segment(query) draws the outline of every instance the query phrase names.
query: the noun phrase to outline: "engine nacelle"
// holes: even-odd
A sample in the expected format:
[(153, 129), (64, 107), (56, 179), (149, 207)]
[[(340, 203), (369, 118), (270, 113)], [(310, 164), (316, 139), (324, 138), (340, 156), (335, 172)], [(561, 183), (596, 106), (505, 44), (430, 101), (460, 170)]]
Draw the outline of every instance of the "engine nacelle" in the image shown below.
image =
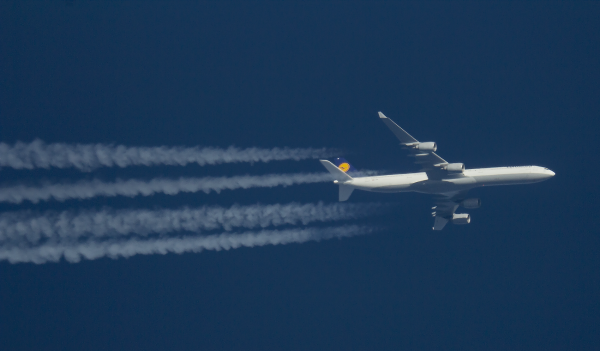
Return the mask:
[(457, 173), (461, 173), (464, 171), (465, 167), (463, 163), (449, 163), (445, 168), (448, 172)]
[(462, 201), (461, 204), (464, 208), (471, 209), (479, 208), (481, 205), (481, 200), (477, 198), (470, 198)]
[(470, 215), (465, 213), (463, 214), (453, 214), (453, 216), (452, 220), (453, 224), (460, 224), (458, 225), (466, 224), (470, 223)]
[(418, 143), (415, 147), (417, 150), (425, 152), (435, 152), (437, 149), (437, 144), (434, 142), (424, 142), (422, 143)]

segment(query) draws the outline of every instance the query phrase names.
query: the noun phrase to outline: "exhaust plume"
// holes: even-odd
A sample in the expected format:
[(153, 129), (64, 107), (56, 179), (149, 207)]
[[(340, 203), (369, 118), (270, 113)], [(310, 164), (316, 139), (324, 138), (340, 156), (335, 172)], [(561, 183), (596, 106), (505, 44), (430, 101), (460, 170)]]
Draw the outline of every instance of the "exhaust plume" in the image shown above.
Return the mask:
[(315, 204), (301, 204), (295, 203), (266, 205), (234, 206), (227, 208), (216, 206), (206, 206), (198, 208), (165, 209), (159, 210), (117, 210), (105, 209), (97, 211), (92, 210), (36, 213), (29, 211), (0, 213), (0, 243), (20, 243), (39, 244), (47, 241), (87, 237), (102, 238), (135, 235), (143, 236), (160, 235), (175, 232), (196, 232), (218, 230), (230, 231), (234, 228), (265, 228), (270, 226), (293, 225), (306, 225), (313, 222), (323, 222), (358, 218), (373, 215), (389, 205), (373, 203), (340, 203), (324, 204), (320, 202)]
[(251, 247), (271, 245), (282, 245), (292, 243), (302, 243), (308, 241), (317, 241), (335, 238), (349, 237), (366, 234), (372, 232), (374, 228), (352, 225), (339, 227), (278, 230), (267, 230), (234, 234), (227, 233), (216, 235), (173, 238), (164, 238), (143, 240), (137, 239), (99, 241), (90, 241), (85, 243), (71, 242), (50, 242), (37, 247), (9, 246), (5, 245), (0, 248), (0, 260), (6, 260), (12, 263), (30, 262), (38, 264), (49, 262), (58, 262), (63, 256), (66, 261), (73, 263), (78, 262), (83, 259), (92, 260), (104, 257), (115, 259), (122, 257), (126, 258), (139, 254), (158, 254), (196, 252), (200, 252), (204, 250), (227, 250), (242, 247)]
[(239, 148), (231, 146), (227, 148), (205, 147), (130, 147), (121, 145), (103, 144), (73, 144), (57, 143), (47, 144), (37, 139), (30, 143), (17, 142), (14, 146), (0, 142), (0, 167), (9, 167), (17, 169), (52, 168), (75, 168), (85, 172), (101, 167), (155, 166), (162, 165), (182, 166), (194, 163), (201, 166), (228, 163), (253, 162), (268, 162), (272, 161), (313, 159), (332, 156), (335, 151), (324, 148), (274, 148), (270, 149), (260, 148)]
[(219, 192), (223, 190), (245, 189), (257, 187), (271, 187), (332, 181), (330, 173), (296, 173), (294, 174), (276, 174), (255, 176), (251, 175), (228, 177), (183, 178), (175, 179), (129, 180), (118, 180), (114, 182), (104, 182), (99, 180), (87, 181), (82, 181), (75, 183), (46, 184), (41, 186), (32, 186), (18, 185), (0, 188), (0, 202), (18, 203), (29, 201), (36, 203), (53, 199), (60, 201), (71, 199), (87, 199), (99, 196), (109, 197), (120, 196), (134, 197), (139, 196), (149, 196), (158, 193), (173, 195), (183, 192)]

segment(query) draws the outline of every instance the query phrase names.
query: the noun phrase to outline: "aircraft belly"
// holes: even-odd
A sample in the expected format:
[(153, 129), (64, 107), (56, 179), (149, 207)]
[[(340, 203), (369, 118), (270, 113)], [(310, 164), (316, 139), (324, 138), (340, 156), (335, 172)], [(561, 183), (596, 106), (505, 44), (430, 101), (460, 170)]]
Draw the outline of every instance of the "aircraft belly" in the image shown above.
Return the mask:
[(483, 185), (488, 186), (505, 185), (524, 184), (536, 182), (537, 181), (531, 178), (530, 174), (526, 173), (522, 173), (520, 174), (501, 174), (489, 175), (475, 176), (477, 183), (481, 183)]
[(352, 185), (354, 188), (367, 191), (384, 193), (407, 192), (431, 193), (432, 194), (454, 192), (472, 188), (477, 186), (475, 178), (469, 177), (460, 177), (462, 178), (457, 178), (441, 180), (424, 180), (413, 182), (400, 182), (396, 183), (391, 181), (373, 181), (369, 183), (355, 184)]
[(415, 183), (411, 185), (411, 190), (416, 192), (434, 194), (446, 193), (460, 191), (470, 189), (477, 186), (475, 179), (471, 177), (464, 177), (460, 178), (439, 180), (429, 180)]
[(374, 192), (391, 193), (395, 192), (410, 191), (410, 184), (369, 184), (371, 185), (353, 186), (357, 189), (369, 191)]
[(465, 190), (480, 186), (486, 186), (507, 185), (532, 183), (540, 181), (534, 174), (526, 173), (501, 174), (488, 174), (467, 176), (438, 180), (415, 178), (410, 179), (402, 178), (389, 179), (375, 178), (367, 179), (357, 184), (353, 184), (354, 188), (367, 191), (384, 193), (407, 192), (415, 192), (433, 194), (447, 193)]
[(369, 178), (360, 179), (355, 179), (352, 184), (353, 187), (360, 190), (370, 191), (373, 192), (390, 193), (406, 191), (414, 191), (410, 189), (415, 180), (424, 178), (406, 177), (371, 177)]
[(372, 188), (369, 190), (375, 192), (388, 193), (403, 192), (407, 191), (411, 191), (408, 186), (399, 186), (389, 185), (387, 186), (381, 186)]

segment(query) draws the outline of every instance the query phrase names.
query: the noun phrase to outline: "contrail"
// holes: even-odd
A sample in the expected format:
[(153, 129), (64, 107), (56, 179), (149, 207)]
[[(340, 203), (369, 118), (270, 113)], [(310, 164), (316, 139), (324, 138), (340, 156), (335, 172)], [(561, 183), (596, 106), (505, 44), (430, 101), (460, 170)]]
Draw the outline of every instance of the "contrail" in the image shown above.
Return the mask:
[(258, 187), (288, 186), (298, 184), (313, 183), (331, 181), (333, 177), (328, 173), (315, 173), (276, 174), (255, 176), (251, 175), (227, 177), (184, 178), (174, 179), (130, 180), (118, 180), (114, 182), (104, 182), (99, 180), (87, 181), (82, 181), (74, 183), (48, 184), (40, 186), (32, 186), (18, 185), (0, 188), (0, 202), (19, 203), (26, 201), (36, 203), (53, 199), (60, 201), (71, 199), (87, 199), (99, 196), (109, 197), (120, 196), (134, 197), (139, 196), (149, 196), (158, 193), (173, 195), (183, 192), (201, 192), (209, 193), (213, 191), (218, 192), (225, 190), (244, 189)]
[(167, 165), (182, 166), (194, 163), (202, 166), (226, 163), (255, 162), (268, 162), (273, 161), (313, 159), (332, 156), (337, 151), (324, 148), (239, 148), (231, 146), (227, 148), (205, 147), (130, 147), (121, 145), (103, 144), (71, 144), (57, 143), (47, 144), (37, 139), (30, 143), (17, 142), (14, 146), (0, 142), (0, 167), (9, 167), (17, 169), (52, 168), (75, 168), (85, 172), (101, 167), (155, 166), (160, 165)]
[(38, 264), (49, 262), (58, 262), (63, 256), (67, 262), (75, 263), (83, 259), (92, 260), (104, 257), (115, 259), (122, 257), (129, 257), (139, 254), (158, 254), (194, 252), (200, 252), (204, 250), (227, 250), (242, 247), (252, 247), (270, 245), (282, 245), (292, 243), (302, 243), (308, 241), (317, 241), (335, 238), (349, 237), (366, 234), (375, 230), (370, 227), (352, 225), (337, 227), (278, 230), (267, 230), (235, 234), (227, 233), (216, 235), (173, 238), (164, 238), (143, 240), (137, 239), (99, 241), (91, 241), (83, 243), (73, 242), (67, 242), (47, 243), (38, 247), (6, 246), (0, 248), (0, 260), (6, 260), (12, 263), (30, 262)]
[(234, 228), (265, 228), (270, 226), (293, 225), (332, 221), (365, 217), (380, 212), (391, 205), (376, 203), (339, 203), (325, 204), (321, 202), (314, 204), (302, 204), (296, 203), (264, 205), (259, 204), (246, 206), (235, 205), (229, 208), (217, 206), (206, 206), (198, 208), (165, 209), (157, 210), (118, 210), (104, 209), (97, 211), (90, 210), (36, 213), (31, 211), (9, 212), (0, 214), (0, 245), (7, 242), (15, 244), (23, 243), (36, 244), (48, 241), (86, 237), (102, 238), (135, 235), (145, 236), (154, 235), (162, 235), (174, 232), (192, 232), (197, 233), (202, 231), (223, 230), (230, 231)]

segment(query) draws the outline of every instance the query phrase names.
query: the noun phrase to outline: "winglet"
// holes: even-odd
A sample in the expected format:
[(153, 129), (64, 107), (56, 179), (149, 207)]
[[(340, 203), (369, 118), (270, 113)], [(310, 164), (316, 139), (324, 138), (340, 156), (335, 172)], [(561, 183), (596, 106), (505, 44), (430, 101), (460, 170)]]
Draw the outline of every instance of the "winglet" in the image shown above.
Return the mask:
[(378, 113), (380, 118), (387, 118), (383, 113), (379, 111)]

